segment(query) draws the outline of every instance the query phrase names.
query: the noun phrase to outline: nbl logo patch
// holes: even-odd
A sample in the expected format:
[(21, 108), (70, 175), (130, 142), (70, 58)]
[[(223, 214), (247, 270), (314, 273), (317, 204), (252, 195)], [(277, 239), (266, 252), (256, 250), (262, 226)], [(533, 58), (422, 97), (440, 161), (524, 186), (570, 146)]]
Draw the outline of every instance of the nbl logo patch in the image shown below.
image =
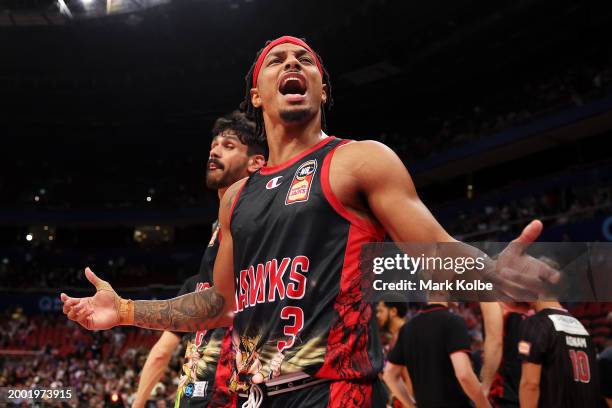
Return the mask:
[(300, 165), (297, 170), (292, 181), (286, 197), (285, 204), (286, 205), (292, 204), (298, 202), (304, 202), (308, 200), (313, 178), (317, 168), (317, 163), (316, 158), (312, 160), (309, 160)]

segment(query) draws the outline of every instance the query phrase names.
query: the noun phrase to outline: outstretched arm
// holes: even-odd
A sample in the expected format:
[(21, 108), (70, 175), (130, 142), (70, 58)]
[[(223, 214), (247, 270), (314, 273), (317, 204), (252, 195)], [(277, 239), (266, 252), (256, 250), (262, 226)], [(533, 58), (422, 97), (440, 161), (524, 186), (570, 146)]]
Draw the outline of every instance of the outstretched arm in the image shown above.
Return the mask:
[(214, 286), (200, 292), (192, 293), (168, 300), (154, 301), (134, 301), (133, 321), (127, 323), (135, 326), (153, 329), (192, 332), (209, 328), (227, 326), (231, 323), (231, 311), (226, 310), (226, 302), (224, 297)]
[[(330, 168), (332, 190), (342, 199), (345, 206), (359, 214), (364, 213), (381, 224), (395, 242), (423, 244), (423, 249), (427, 256), (448, 257), (465, 257), (476, 258), (484, 255), (479, 249), (453, 239), (437, 221), (418, 196), (413, 181), (403, 163), (392, 150), (380, 143), (371, 141), (363, 141), (350, 143), (339, 148), (333, 157)], [(513, 297), (537, 294), (546, 290), (547, 283), (556, 283), (559, 279), (559, 273), (542, 262), (523, 254), (528, 245), (537, 239), (543, 229), (540, 221), (532, 221), (523, 231), (517, 239), (500, 254), (497, 261), (487, 259), (483, 277), (502, 284), (504, 291)], [(354, 197), (363, 197), (364, 204)], [(444, 243), (455, 243), (450, 245)]]
[(83, 298), (73, 298), (61, 293), (61, 299), (64, 303), (64, 313), (72, 320), (76, 321), (84, 327), (91, 330), (107, 329), (119, 325), (130, 325), (153, 329), (190, 332), (205, 329), (229, 326), (233, 318), (234, 294), (233, 261), (233, 244), (229, 224), (231, 208), (237, 193), (245, 180), (241, 180), (227, 190), (220, 205), (219, 218), (222, 237), (214, 267), (214, 286), (205, 290), (188, 294), (168, 300), (133, 301), (119, 297), (109, 283), (100, 279), (87, 267), (85, 276), (98, 290), (94, 296)]
[(200, 292), (196, 292), (167, 300), (134, 301), (121, 298), (107, 282), (97, 277), (92, 270), (86, 267), (85, 274), (88, 280), (95, 286), (97, 291), (93, 297), (73, 298), (62, 293), (61, 298), (64, 303), (63, 312), (72, 320), (76, 321), (88, 330), (108, 329), (118, 325), (130, 325), (152, 329), (190, 332), (213, 327), (221, 327), (228, 324), (231, 320), (224, 319), (224, 311), (226, 303), (222, 294), (212, 287)]
[(229, 225), (230, 213), (237, 194), (246, 180), (241, 180), (233, 185), (226, 191), (220, 204), (219, 217), (221, 236), (219, 248), (215, 261), (213, 274), (214, 286), (203, 291), (192, 293), (168, 300), (160, 301), (134, 301), (134, 325), (141, 327), (157, 329), (166, 329), (191, 332), (207, 328), (230, 326), (233, 318), (234, 294), (233, 255), (233, 242)]

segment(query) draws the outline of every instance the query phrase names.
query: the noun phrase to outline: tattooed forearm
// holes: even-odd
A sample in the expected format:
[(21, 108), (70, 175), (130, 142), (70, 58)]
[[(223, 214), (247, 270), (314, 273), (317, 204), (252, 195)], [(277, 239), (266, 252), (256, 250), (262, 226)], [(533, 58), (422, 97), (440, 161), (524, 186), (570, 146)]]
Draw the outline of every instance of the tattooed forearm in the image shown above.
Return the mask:
[(190, 332), (215, 326), (215, 320), (220, 317), (224, 310), (225, 302), (223, 296), (212, 287), (203, 291), (192, 293), (168, 300), (156, 301), (134, 301), (134, 325), (139, 327), (164, 330), (183, 331)]

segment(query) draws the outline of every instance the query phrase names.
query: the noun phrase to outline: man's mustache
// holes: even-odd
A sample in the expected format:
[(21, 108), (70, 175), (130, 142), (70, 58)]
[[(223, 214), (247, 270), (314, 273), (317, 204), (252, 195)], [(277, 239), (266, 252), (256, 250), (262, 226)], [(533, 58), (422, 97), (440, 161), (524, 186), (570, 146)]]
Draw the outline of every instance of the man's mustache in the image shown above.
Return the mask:
[(208, 160), (207, 165), (207, 171), (211, 163), (212, 164), (216, 164), (214, 165), (218, 168), (216, 169), (224, 169), (224, 166), (218, 159), (212, 158)]

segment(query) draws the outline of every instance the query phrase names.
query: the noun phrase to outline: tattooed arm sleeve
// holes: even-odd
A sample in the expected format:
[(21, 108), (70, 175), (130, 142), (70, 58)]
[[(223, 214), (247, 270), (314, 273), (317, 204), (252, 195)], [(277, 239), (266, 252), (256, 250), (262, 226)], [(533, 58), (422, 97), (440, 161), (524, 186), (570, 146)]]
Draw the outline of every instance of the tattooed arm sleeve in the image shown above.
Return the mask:
[(246, 179), (243, 179), (228, 188), (223, 197), (219, 209), (219, 220), (221, 232), (221, 238), (213, 272), (214, 286), (206, 290), (185, 295), (173, 299), (162, 301), (134, 301), (134, 325), (147, 328), (190, 332), (206, 328), (230, 326), (233, 317), (232, 312), (234, 302), (233, 249), (233, 242), (229, 226), (231, 211), (235, 200)]
[(222, 325), (225, 312), (225, 298), (212, 287), (201, 291), (188, 294), (168, 300), (134, 301), (134, 325), (140, 327), (154, 329), (191, 332), (207, 328), (216, 327)]

